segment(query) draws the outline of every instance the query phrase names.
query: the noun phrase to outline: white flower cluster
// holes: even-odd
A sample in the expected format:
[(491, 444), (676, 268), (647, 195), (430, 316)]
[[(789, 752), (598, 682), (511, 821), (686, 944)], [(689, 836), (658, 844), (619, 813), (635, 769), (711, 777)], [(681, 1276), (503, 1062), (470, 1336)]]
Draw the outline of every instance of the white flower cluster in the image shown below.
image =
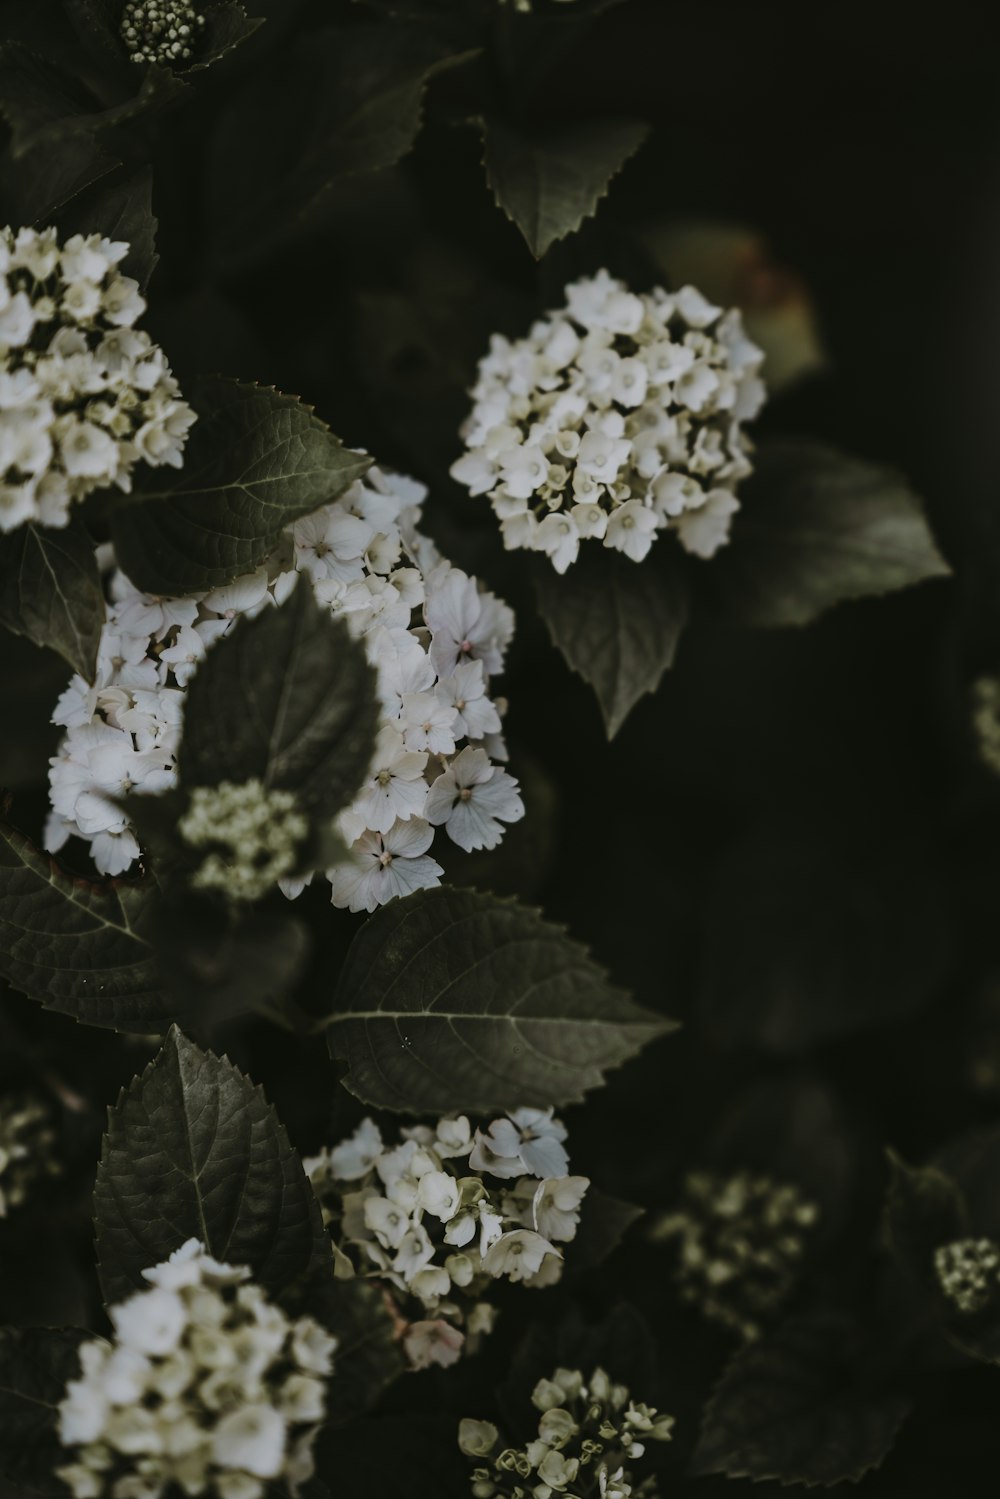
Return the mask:
[(443, 869), (428, 853), (439, 826), (463, 849), (493, 848), (524, 810), (516, 781), (495, 763), (506, 759), (499, 705), (489, 697), (490, 677), (500, 671), (515, 621), (509, 608), (465, 573), (449, 564), (417, 529), (424, 490), (412, 481), (373, 470), (339, 499), (293, 525), (267, 566), (207, 595), (163, 600), (139, 593), (121, 573), (114, 574), (93, 687), (76, 675), (60, 699), (53, 717), (67, 732), (49, 771), (52, 805), (45, 846), (54, 853), (72, 833), (89, 840), (99, 870), (111, 874), (123, 873), (140, 853), (133, 831), (115, 799), (132, 790), (155, 793), (173, 786), (185, 688), (209, 646), (232, 627), (232, 620), (284, 602), (301, 571), (309, 575), (318, 600), (343, 617), (377, 670), (382, 718), (371, 775), (355, 802), (337, 821), (350, 856), (328, 872), (335, 906), (370, 912), (393, 897), (438, 884)]
[(727, 541), (732, 516), (739, 507), (734, 489), (751, 470), (742, 424), (757, 414), (765, 394), (758, 372), (764, 354), (745, 336), (739, 310), (721, 311), (690, 285), (671, 295), (660, 289), (639, 296), (604, 271), (566, 287), (567, 307), (535, 323), (527, 337), (512, 341), (495, 334), (473, 391), (475, 406), (462, 432), (468, 451), (452, 466), (451, 475), (474, 495), (488, 493), (508, 549), (523, 548), (546, 553), (561, 574), (577, 559), (581, 540), (593, 539), (639, 562), (647, 555), (658, 531), (673, 530), (686, 551), (708, 559)]
[(116, 270), (130, 246), (97, 236), (74, 235), (61, 246), (55, 229), (0, 229), (0, 531), (9, 531), (31, 520), (52, 528), (67, 525), (71, 503), (108, 484), (128, 492), (136, 463), (180, 466), (186, 437), (196, 415), (182, 399), (161, 349), (133, 325), (146, 307), (137, 282)]
[(55, 1135), (49, 1110), (39, 1100), (17, 1095), (0, 1097), (0, 1220), (25, 1202), (34, 1184), (45, 1175), (57, 1175), (61, 1167), (54, 1153)]
[(934, 1253), (934, 1269), (943, 1292), (962, 1315), (976, 1315), (986, 1310), (1000, 1290), (1000, 1246), (986, 1238), (965, 1238), (942, 1245)]
[(192, 792), (187, 810), (177, 825), (183, 840), (194, 848), (212, 848), (190, 881), (196, 888), (217, 890), (237, 900), (257, 901), (280, 880), (293, 872), (309, 830), (308, 818), (298, 809), (298, 800), (290, 791), (266, 788), (258, 778), (242, 784), (223, 782), (213, 787), (196, 787)]
[(523, 1448), (500, 1447), (500, 1433), (492, 1422), (470, 1419), (460, 1421), (458, 1441), (462, 1452), (474, 1459), (491, 1458), (491, 1466), (477, 1466), (471, 1476), (473, 1499), (507, 1496), (511, 1499), (550, 1499), (555, 1495), (591, 1495), (606, 1499), (629, 1499), (656, 1495), (656, 1483), (650, 1476), (637, 1483), (630, 1469), (644, 1454), (647, 1441), (671, 1441), (675, 1419), (632, 1399), (626, 1386), (614, 1383), (600, 1366), (585, 1380), (581, 1371), (558, 1367), (550, 1379), (541, 1379), (532, 1394), (532, 1402), (540, 1414), (537, 1436)]
[(761, 1322), (780, 1308), (793, 1290), (805, 1248), (806, 1234), (818, 1221), (818, 1207), (804, 1199), (796, 1187), (742, 1171), (726, 1178), (709, 1172), (690, 1173), (685, 1179), (680, 1206), (654, 1223), (650, 1236), (656, 1241), (678, 1241), (674, 1275), (682, 1300), (695, 1304), (706, 1318), (724, 1325), (750, 1341), (760, 1336)]
[(293, 1495), (313, 1473), (312, 1445), (326, 1409), (326, 1381), (332, 1371), (336, 1340), (310, 1317), (291, 1322), (249, 1279), (249, 1270), (215, 1262), (193, 1238), (162, 1264), (143, 1272), (151, 1286), (109, 1310), (117, 1339), (112, 1345), (99, 1338), (81, 1346), (81, 1376), (68, 1385), (59, 1410), (59, 1435), (64, 1446), (77, 1449), (72, 1463), (57, 1470), (77, 1499), (158, 1499), (167, 1493), (235, 1499), (264, 1499), (271, 1480), (282, 1479)]
[(492, 1280), (503, 1278), (536, 1287), (554, 1284), (562, 1273), (560, 1244), (573, 1240), (589, 1179), (568, 1174), (565, 1127), (548, 1111), (524, 1108), (473, 1132), (467, 1117), (443, 1118), (435, 1125), (403, 1129), (401, 1143), (387, 1147), (375, 1122), (366, 1118), (351, 1138), (303, 1163), (319, 1198), (336, 1247), (341, 1275), (371, 1275), (419, 1303), (420, 1315), (411, 1323), (404, 1344), (414, 1366), (452, 1363), (459, 1357), (467, 1334), (490, 1330), (492, 1310), (478, 1301)]
[(205, 18), (190, 0), (126, 0), (121, 16), (120, 33), (132, 62), (138, 64), (175, 64), (190, 61), (194, 52), (194, 47), (205, 25)]

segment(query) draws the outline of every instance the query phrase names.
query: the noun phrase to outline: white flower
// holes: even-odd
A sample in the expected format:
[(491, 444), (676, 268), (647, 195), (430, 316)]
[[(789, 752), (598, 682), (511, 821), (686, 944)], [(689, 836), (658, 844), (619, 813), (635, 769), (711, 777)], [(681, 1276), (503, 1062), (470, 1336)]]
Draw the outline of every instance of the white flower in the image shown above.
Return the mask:
[(551, 1254), (559, 1258), (559, 1250), (539, 1233), (524, 1229), (514, 1229), (501, 1235), (483, 1257), (483, 1270), (495, 1278), (504, 1277), (514, 1282), (525, 1280), (537, 1273), (546, 1255)]
[(129, 247), (97, 236), (74, 235), (61, 247), (55, 230), (0, 229), (0, 531), (11, 530), (28, 520), (54, 527), (67, 525), (71, 505), (97, 488), (113, 485), (128, 492), (136, 464), (181, 464), (183, 445), (196, 414), (184, 403), (160, 349), (131, 327), (146, 308), (136, 282), (115, 269)]
[(342, 1142), (329, 1153), (329, 1168), (332, 1175), (340, 1179), (353, 1181), (367, 1175), (383, 1150), (382, 1136), (377, 1126), (370, 1118), (364, 1118), (350, 1138)]
[(563, 1142), (567, 1135), (566, 1127), (553, 1116), (553, 1111), (524, 1108), (513, 1112), (506, 1118), (493, 1121), (486, 1132), (477, 1131), (474, 1148), (470, 1156), (470, 1166), (474, 1169), (487, 1171), (501, 1178), (512, 1178), (525, 1172), (538, 1178), (566, 1176), (569, 1160)]
[(492, 763), (485, 751), (467, 746), (455, 758), (449, 767), (432, 783), (424, 808), (425, 818), (434, 826), (444, 826), (453, 841), (466, 851), (495, 847), (503, 835), (503, 823), (518, 820), (525, 812), (516, 780)]
[(213, 1459), (221, 1467), (243, 1470), (262, 1478), (275, 1478), (281, 1471), (286, 1439), (286, 1423), (284, 1417), (275, 1409), (267, 1405), (246, 1405), (222, 1417), (215, 1430), (213, 1438)]
[(377, 738), (371, 777), (364, 790), (355, 801), (354, 810), (373, 832), (387, 833), (397, 819), (404, 820), (422, 813), (427, 791), (424, 773), (428, 757), (426, 753), (408, 749), (396, 724), (386, 724), (380, 731)]
[(457, 568), (445, 566), (429, 578), (424, 617), (432, 635), (430, 654), (431, 660), (440, 677), (450, 676), (461, 661), (478, 659), (482, 661), (485, 673), (492, 675), (502, 669), (504, 654), (513, 633), (513, 616), (511, 611), (491, 594), (479, 590), (475, 581)]
[(334, 903), (355, 911), (372, 911), (394, 897), (408, 894), (415, 890), (437, 885), (444, 870), (426, 853), (433, 840), (433, 828), (419, 817), (406, 821), (397, 820), (385, 834), (366, 832), (353, 844), (350, 861), (336, 865), (328, 871)]
[(580, 1176), (551, 1177), (540, 1182), (532, 1200), (532, 1217), (534, 1227), (547, 1238), (557, 1241), (568, 1241), (574, 1239), (580, 1216), (580, 1207), (590, 1182), (588, 1178)]
[[(741, 426), (758, 412), (765, 393), (758, 374), (763, 355), (745, 336), (738, 311), (724, 313), (688, 285), (672, 297), (659, 290), (637, 296), (603, 270), (566, 288), (566, 307), (538, 321), (521, 340), (494, 339), (479, 368), (472, 412), (462, 431), (468, 451), (453, 464), (451, 474), (474, 494), (488, 493), (507, 547), (546, 551), (559, 573), (573, 565), (582, 542), (593, 540), (641, 562), (659, 531), (672, 530), (684, 548), (706, 558), (725, 542), (737, 483), (750, 472), (749, 447)], [(728, 496), (728, 512), (719, 501), (710, 514), (687, 523), (687, 512), (705, 503), (700, 484), (689, 490), (666, 483), (705, 477)]]
[(186, 1321), (186, 1312), (182, 1300), (174, 1293), (158, 1288), (149, 1291), (137, 1293), (124, 1302), (112, 1308), (110, 1314), (116, 1334), (121, 1343), (143, 1353), (163, 1356), (177, 1346)]
[(459, 1359), (465, 1339), (463, 1333), (443, 1319), (435, 1319), (415, 1322), (410, 1325), (404, 1338), (404, 1347), (413, 1369), (421, 1369), (436, 1364), (442, 1367), (449, 1367)]

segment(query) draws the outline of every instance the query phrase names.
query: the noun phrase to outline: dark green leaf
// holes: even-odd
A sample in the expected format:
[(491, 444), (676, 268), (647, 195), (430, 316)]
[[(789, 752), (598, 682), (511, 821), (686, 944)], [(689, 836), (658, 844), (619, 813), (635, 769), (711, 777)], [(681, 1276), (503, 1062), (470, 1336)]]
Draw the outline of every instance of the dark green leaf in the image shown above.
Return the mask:
[(137, 93), (107, 107), (87, 91), (77, 79), (15, 41), (0, 46), (0, 109), (11, 128), (11, 148), (16, 158), (43, 144), (51, 151), (60, 151), (71, 141), (81, 136), (98, 136), (131, 123), (143, 115), (162, 108), (174, 101), (187, 86), (168, 69), (155, 67), (147, 69)]
[(643, 1045), (672, 1029), (672, 1023), (639, 1008), (608, 980), (583, 947), (531, 908), (475, 891), (440, 887), (389, 903), (366, 922), (351, 945), (334, 1000), (329, 1036), (331, 1052), (349, 1063), (344, 1085), (367, 1105), (417, 1113), (556, 1105), (580, 1100), (584, 1092), (601, 1084), (604, 1072), (635, 1055)]
[[(101, 884), (73, 878), (11, 827), (0, 823), (0, 972), (14, 987), (49, 1008), (91, 1025), (143, 1034), (164, 1029), (178, 1012), (162, 991), (148, 932), (155, 915), (156, 891), (148, 881), (111, 881)], [(197, 999), (189, 995), (188, 1003), (193, 1009)]]
[(886, 1220), (892, 1248), (923, 1285), (938, 1290), (933, 1264), (934, 1251), (943, 1244), (965, 1236), (969, 1233), (968, 1210), (959, 1186), (950, 1176), (934, 1166), (911, 1167), (894, 1152), (889, 1150), (890, 1179), (886, 1207)]
[(520, 230), (533, 256), (540, 259), (553, 244), (578, 228), (585, 219), (592, 216), (614, 177), (647, 137), (648, 127), (640, 121), (624, 119), (583, 120), (564, 125), (537, 127), (529, 134), (493, 117), (484, 122), (484, 165), (496, 202)]
[(308, 579), (301, 580), (284, 605), (242, 621), (211, 650), (188, 690), (179, 771), (182, 787), (260, 778), (268, 787), (295, 791), (303, 806), (318, 817), (331, 818), (354, 798), (372, 758), (379, 712), (375, 673), (368, 663), (363, 646), (352, 640), (346, 624), (318, 606)]
[(141, 1271), (165, 1258), (189, 1238), (196, 1237), (221, 1261), (250, 1266), (256, 1279), (271, 1291), (279, 1291), (298, 1277), (331, 1264), (331, 1251), (316, 1199), (284, 1129), (262, 1093), (226, 1059), (202, 1050), (174, 1027), (159, 1054), (123, 1093), (111, 1111), (95, 1188), (95, 1230), (103, 1292), (109, 1305), (146, 1285)]
[(741, 488), (741, 509), (736, 518), (730, 543), (713, 558), (707, 571), (708, 583), (721, 611), (753, 626), (806, 625), (833, 605), (845, 600), (888, 593), (951, 572), (935, 544), (919, 501), (904, 478), (897, 473), (807, 440), (763, 442), (754, 458), (754, 476)]
[(53, 1470), (67, 1457), (58, 1437), (58, 1409), (67, 1383), (79, 1374), (79, 1347), (90, 1335), (76, 1328), (0, 1328), (0, 1479), (30, 1494), (65, 1496), (68, 1490)]
[(562, 577), (549, 567), (536, 573), (536, 589), (540, 611), (552, 638), (572, 669), (589, 683), (597, 696), (609, 740), (618, 733), (638, 699), (654, 691), (672, 663), (688, 616), (689, 586), (670, 538), (659, 540), (652, 555), (639, 565), (615, 552), (584, 542), (578, 559)]
[(269, 251), (319, 211), (338, 180), (391, 167), (411, 149), (421, 126), (425, 91), (435, 71), (458, 60), (427, 27), (399, 25), (388, 27), (361, 24), (348, 28), (328, 27), (301, 38), (283, 57), (274, 59), (266, 90), (255, 77), (221, 122), (212, 159), (217, 190), (213, 203), (218, 238), (228, 257), (241, 261)]
[(82, 522), (75, 518), (66, 528), (56, 529), (25, 525), (0, 539), (0, 622), (11, 631), (58, 652), (85, 680), (93, 681), (101, 632), (105, 619), (105, 602), (93, 543)]
[(372, 460), (346, 448), (301, 401), (273, 390), (212, 376), (193, 381), (184, 393), (199, 416), (189, 435), (182, 469), (139, 467), (133, 496), (114, 510), (112, 524), (118, 562), (137, 587), (150, 592), (174, 596), (212, 589), (255, 569), (270, 554), (288, 523), (333, 500), (366, 471)]
[(121, 272), (136, 279), (145, 291), (158, 259), (155, 246), (157, 221), (152, 211), (152, 168), (143, 168), (134, 175), (109, 184), (102, 181), (75, 197), (61, 209), (54, 221), (64, 239), (75, 233), (98, 233), (112, 240), (125, 241), (130, 245), (129, 253), (119, 265)]
[(567, 1270), (572, 1271), (589, 1270), (602, 1264), (618, 1247), (631, 1227), (645, 1215), (645, 1209), (606, 1193), (591, 1185), (585, 1194), (577, 1233), (567, 1252)]
[(263, 17), (248, 17), (243, 5), (234, 0), (223, 0), (223, 3), (210, 4), (203, 12), (206, 24), (199, 41), (197, 53), (191, 63), (186, 66), (185, 71), (194, 73), (203, 70), (220, 59), (256, 32), (264, 23)]
[(884, 1461), (911, 1406), (907, 1397), (867, 1384), (864, 1372), (865, 1349), (856, 1328), (838, 1316), (818, 1314), (789, 1322), (759, 1342), (749, 1344), (735, 1356), (707, 1406), (700, 1438), (689, 1471), (697, 1477), (721, 1472), (730, 1478), (775, 1479), (785, 1484), (826, 1487), (847, 1481), (855, 1482)]

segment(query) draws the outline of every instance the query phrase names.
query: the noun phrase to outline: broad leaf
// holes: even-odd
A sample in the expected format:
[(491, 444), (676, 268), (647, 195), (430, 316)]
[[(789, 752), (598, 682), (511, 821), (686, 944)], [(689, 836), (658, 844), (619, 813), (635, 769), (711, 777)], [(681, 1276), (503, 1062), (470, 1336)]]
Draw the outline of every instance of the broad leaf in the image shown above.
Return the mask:
[(734, 522), (731, 539), (706, 568), (708, 584), (721, 612), (755, 626), (803, 625), (843, 600), (888, 593), (951, 572), (935, 543), (919, 501), (904, 478), (897, 473), (807, 440), (763, 442), (755, 457), (753, 477), (740, 489), (741, 509)]
[(163, 595), (180, 595), (212, 589), (255, 569), (271, 552), (288, 523), (333, 500), (366, 471), (372, 460), (344, 448), (338, 438), (299, 400), (270, 389), (214, 377), (202, 377), (183, 392), (199, 416), (189, 435), (181, 469), (139, 467), (133, 496), (114, 509), (112, 527), (119, 564), (139, 589)]
[(611, 983), (582, 946), (530, 908), (475, 891), (440, 887), (389, 903), (366, 922), (351, 946), (334, 999), (329, 1041), (333, 1056), (347, 1060), (346, 1087), (366, 1104), (393, 1110), (420, 1113), (557, 1105), (574, 1102), (648, 1042), (672, 1029), (672, 1023), (641, 1009)]
[(518, 228), (535, 258), (541, 258), (553, 244), (578, 228), (585, 219), (593, 215), (615, 176), (649, 134), (647, 125), (631, 119), (584, 120), (563, 125), (536, 127), (529, 134), (493, 117), (484, 122), (484, 168), (497, 203)]
[(103, 1292), (110, 1305), (145, 1285), (142, 1270), (163, 1260), (188, 1239), (195, 1236), (222, 1262), (250, 1266), (258, 1282), (276, 1292), (297, 1278), (331, 1263), (331, 1251), (316, 1199), (284, 1129), (261, 1091), (226, 1059), (202, 1050), (174, 1027), (159, 1054), (122, 1095), (111, 1111), (95, 1188), (95, 1230)]
[[(11, 827), (0, 823), (0, 973), (14, 987), (47, 1007), (88, 1024), (141, 1034), (162, 1030), (182, 1008), (171, 1004), (161, 987), (150, 937), (155, 911), (155, 890), (148, 881), (112, 881), (100, 884), (73, 878)], [(195, 996), (188, 996), (188, 1006), (195, 1007)]]
[(56, 529), (25, 525), (0, 539), (0, 621), (6, 628), (56, 652), (87, 680), (92, 681), (96, 669), (98, 645), (106, 614), (105, 601), (92, 540), (81, 521), (74, 519), (66, 528)]
[(460, 60), (425, 26), (361, 24), (347, 28), (330, 26), (302, 37), (273, 61), (266, 86), (255, 77), (220, 122), (211, 161), (214, 184), (213, 207), (217, 237), (227, 260), (248, 261), (271, 251), (323, 209), (335, 185), (345, 179), (391, 167), (411, 149), (421, 128), (424, 97), (429, 80), (438, 69)]
[(203, 70), (226, 55), (256, 32), (264, 23), (264, 18), (248, 16), (243, 6), (235, 0), (222, 0), (222, 3), (209, 4), (203, 11), (206, 23), (198, 44), (197, 53), (183, 71), (195, 73)]
[(143, 168), (134, 175), (109, 183), (102, 181), (75, 197), (53, 219), (64, 238), (76, 233), (98, 233), (112, 240), (124, 241), (129, 244), (129, 253), (118, 266), (121, 272), (136, 279), (142, 288), (146, 288), (158, 259), (155, 246), (157, 221), (152, 211), (152, 168)]
[(304, 807), (320, 817), (333, 818), (356, 794), (372, 757), (379, 711), (374, 670), (368, 664), (363, 646), (352, 639), (346, 625), (317, 604), (308, 578), (301, 578), (287, 603), (242, 621), (211, 649), (188, 690), (178, 770), (182, 787), (259, 778), (270, 788), (293, 790)]
[(689, 613), (689, 587), (671, 538), (660, 538), (649, 557), (639, 565), (618, 553), (584, 542), (578, 559), (562, 577), (549, 568), (536, 572), (536, 590), (539, 608), (552, 639), (572, 669), (589, 683), (596, 694), (609, 740), (617, 734), (639, 698), (654, 691), (672, 663)]
[(865, 1374), (865, 1347), (856, 1329), (838, 1316), (819, 1314), (789, 1322), (761, 1341), (749, 1344), (735, 1356), (706, 1408), (701, 1434), (689, 1470), (695, 1477), (719, 1473), (731, 1478), (774, 1479), (786, 1484), (827, 1487), (846, 1481), (856, 1482), (885, 1459), (911, 1406), (907, 1397), (868, 1383)]
[(886, 1222), (892, 1247), (913, 1274), (924, 1286), (939, 1290), (933, 1268), (934, 1251), (943, 1244), (964, 1237), (969, 1233), (968, 1209), (958, 1184), (947, 1174), (934, 1166), (911, 1167), (894, 1152), (889, 1151), (890, 1180), (886, 1206)]
[(634, 1204), (606, 1193), (592, 1185), (588, 1188), (583, 1202), (578, 1230), (566, 1253), (566, 1267), (569, 1272), (588, 1270), (601, 1265), (618, 1247), (632, 1226), (645, 1215), (645, 1209)]
[(0, 1478), (17, 1490), (36, 1495), (66, 1496), (68, 1490), (53, 1470), (68, 1457), (58, 1437), (58, 1408), (68, 1382), (79, 1375), (79, 1347), (90, 1335), (77, 1328), (0, 1328)]
[(80, 80), (15, 41), (0, 46), (0, 111), (11, 127), (11, 151), (18, 158), (43, 145), (50, 151), (61, 151), (80, 136), (102, 136), (170, 103), (187, 87), (169, 68), (148, 68), (136, 93), (107, 106), (83, 86)]

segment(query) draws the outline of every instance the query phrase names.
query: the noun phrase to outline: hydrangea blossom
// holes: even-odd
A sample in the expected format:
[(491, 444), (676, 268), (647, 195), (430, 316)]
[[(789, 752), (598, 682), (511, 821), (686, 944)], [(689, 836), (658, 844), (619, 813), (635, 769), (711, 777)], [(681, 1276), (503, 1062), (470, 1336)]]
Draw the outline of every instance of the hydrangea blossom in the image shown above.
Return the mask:
[(694, 287), (636, 295), (603, 270), (566, 287), (567, 305), (535, 323), (526, 337), (512, 341), (496, 334), (478, 372), (473, 410), (462, 431), (467, 451), (452, 467), (452, 476), (474, 495), (488, 494), (507, 546), (544, 552), (561, 574), (577, 559), (581, 541), (592, 540), (641, 562), (660, 531), (673, 531), (687, 552), (708, 559), (728, 540), (731, 518), (739, 507), (736, 486), (752, 469), (743, 424), (757, 414), (765, 395), (758, 372), (764, 355), (744, 334), (740, 312), (711, 305)]
[(697, 1306), (704, 1316), (729, 1328), (750, 1342), (760, 1335), (762, 1320), (776, 1313), (792, 1292), (806, 1245), (806, 1234), (817, 1224), (818, 1208), (803, 1198), (796, 1186), (742, 1171), (726, 1178), (709, 1172), (690, 1173), (685, 1180), (679, 1207), (653, 1224), (652, 1237), (660, 1241), (677, 1241), (677, 1255), (673, 1273), (682, 1299)]
[(958, 1312), (967, 1316), (979, 1314), (986, 1310), (994, 1300), (1000, 1287), (1000, 1246), (986, 1238), (966, 1238), (947, 1243), (939, 1247), (934, 1253), (934, 1269), (942, 1291)]
[(219, 890), (238, 900), (256, 900), (294, 869), (309, 828), (308, 818), (299, 810), (296, 796), (287, 790), (267, 789), (258, 778), (242, 784), (223, 782), (214, 787), (196, 787), (192, 792), (187, 810), (178, 823), (178, 831), (189, 847), (210, 849), (191, 879), (195, 888)]
[(112, 485), (128, 492), (136, 464), (180, 466), (187, 434), (196, 415), (182, 399), (161, 349), (133, 326), (146, 307), (137, 282), (118, 271), (129, 244), (96, 236), (74, 235), (61, 245), (56, 229), (0, 229), (0, 531), (10, 531), (30, 520), (52, 528), (67, 525), (71, 505), (96, 489)]
[(81, 1375), (68, 1385), (59, 1409), (59, 1439), (73, 1451), (73, 1460), (57, 1471), (77, 1499), (155, 1499), (172, 1492), (232, 1499), (264, 1499), (273, 1480), (282, 1480), (293, 1495), (313, 1473), (312, 1445), (326, 1410), (326, 1387), (337, 1341), (310, 1317), (291, 1320), (249, 1278), (250, 1270), (217, 1262), (192, 1238), (161, 1264), (143, 1272), (150, 1285), (109, 1310), (116, 1341), (92, 1340), (81, 1347)]
[[(173, 600), (140, 594), (122, 573), (114, 573), (93, 686), (76, 675), (57, 704), (53, 719), (67, 731), (50, 770), (51, 813), (45, 846), (55, 852), (71, 834), (86, 838), (101, 872), (122, 874), (139, 854), (138, 843), (117, 799), (129, 791), (157, 793), (174, 785), (186, 686), (206, 653), (238, 617), (282, 604), (300, 572), (308, 575), (318, 600), (344, 619), (377, 671), (382, 720), (369, 778), (337, 824), (349, 856), (328, 872), (336, 906), (370, 912), (390, 898), (439, 883), (443, 868), (430, 854), (437, 827), (463, 849), (493, 847), (524, 810), (517, 783), (503, 768), (502, 703), (489, 696), (490, 678), (501, 670), (515, 621), (509, 608), (470, 577), (444, 560), (418, 528), (423, 489), (413, 481), (372, 470), (338, 500), (292, 525), (266, 567), (207, 594)], [(286, 894), (302, 888), (285, 882)]]
[(152, 63), (172, 65), (189, 61), (193, 56), (195, 44), (205, 25), (205, 18), (190, 0), (126, 0), (121, 16), (120, 33), (133, 63), (142, 64)]
[(492, 1308), (481, 1299), (493, 1280), (504, 1279), (536, 1287), (553, 1284), (562, 1272), (561, 1244), (574, 1239), (589, 1179), (568, 1174), (565, 1127), (548, 1112), (524, 1108), (473, 1132), (467, 1116), (440, 1119), (435, 1127), (421, 1126), (402, 1130), (399, 1144), (385, 1144), (376, 1123), (366, 1118), (351, 1138), (304, 1161), (335, 1243), (340, 1275), (366, 1275), (380, 1280), (400, 1302), (400, 1315), (409, 1322), (403, 1343), (414, 1367), (455, 1362), (469, 1337), (492, 1326)]
[(39, 1100), (20, 1095), (0, 1097), (0, 1220), (25, 1202), (34, 1184), (45, 1176), (58, 1174), (60, 1167), (54, 1153), (55, 1137), (50, 1112)]
[(500, 1432), (492, 1422), (466, 1418), (459, 1423), (458, 1442), (463, 1453), (478, 1462), (470, 1477), (474, 1499), (498, 1497), (548, 1499), (554, 1494), (599, 1496), (603, 1499), (655, 1498), (657, 1490), (652, 1476), (636, 1481), (632, 1467), (643, 1457), (648, 1441), (671, 1441), (675, 1419), (631, 1398), (627, 1386), (615, 1383), (600, 1366), (586, 1379), (581, 1371), (558, 1367), (550, 1378), (540, 1380), (532, 1393), (532, 1403), (540, 1413), (536, 1437), (522, 1448), (501, 1444)]

